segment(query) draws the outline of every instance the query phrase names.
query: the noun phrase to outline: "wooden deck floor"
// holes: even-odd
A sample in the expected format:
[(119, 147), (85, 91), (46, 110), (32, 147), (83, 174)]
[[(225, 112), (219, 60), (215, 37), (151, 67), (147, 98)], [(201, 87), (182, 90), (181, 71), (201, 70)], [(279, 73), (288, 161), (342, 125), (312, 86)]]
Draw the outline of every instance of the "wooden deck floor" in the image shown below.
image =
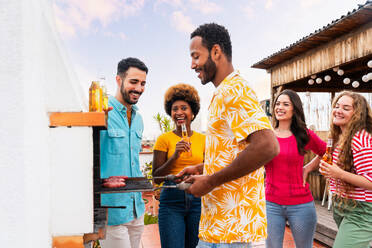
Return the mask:
[(318, 221), (316, 231), (314, 238), (314, 239), (323, 243), (331, 247), (332, 247), (335, 238), (337, 233), (337, 226), (333, 219), (332, 210), (328, 210), (326, 204), (324, 205), (326, 206), (321, 206), (321, 202), (315, 200), (315, 204), (317, 213), (317, 217)]

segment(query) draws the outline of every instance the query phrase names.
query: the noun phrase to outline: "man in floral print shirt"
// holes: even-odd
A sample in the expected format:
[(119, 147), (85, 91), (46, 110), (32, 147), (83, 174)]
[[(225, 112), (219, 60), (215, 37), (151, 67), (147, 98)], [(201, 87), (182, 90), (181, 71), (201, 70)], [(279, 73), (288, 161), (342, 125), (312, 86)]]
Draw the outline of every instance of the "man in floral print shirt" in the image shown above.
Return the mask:
[(278, 144), (269, 121), (259, 104), (256, 95), (247, 83), (233, 67), (231, 43), (228, 31), (222, 26), (213, 23), (201, 25), (191, 35), (190, 54), (192, 59), (191, 68), (197, 73), (203, 85), (212, 82), (216, 88), (209, 107), (209, 111), (204, 166), (189, 167), (179, 174), (194, 174), (185, 181), (193, 183), (187, 191), (198, 197), (202, 196), (202, 210), (199, 231), (199, 248), (216, 247), (254, 247), (258, 244), (263, 245), (266, 238), (266, 214), (264, 190), (264, 170), (262, 166), (278, 154), (279, 150)]

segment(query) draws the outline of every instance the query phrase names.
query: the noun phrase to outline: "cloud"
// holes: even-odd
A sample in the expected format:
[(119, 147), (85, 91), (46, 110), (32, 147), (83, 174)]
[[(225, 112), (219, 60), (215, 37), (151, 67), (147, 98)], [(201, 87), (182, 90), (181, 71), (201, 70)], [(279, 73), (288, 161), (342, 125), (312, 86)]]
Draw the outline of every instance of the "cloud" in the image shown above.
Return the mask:
[(158, 5), (162, 4), (166, 4), (170, 5), (174, 7), (178, 7), (182, 6), (182, 1), (180, 0), (157, 0), (154, 5), (155, 7), (155, 9)]
[(57, 26), (61, 33), (70, 37), (75, 35), (78, 30), (83, 30), (89, 32), (94, 22), (98, 22), (104, 27), (120, 18), (136, 15), (144, 6), (144, 0), (55, 0), (54, 7)]
[(222, 9), (220, 6), (213, 2), (211, 2), (208, 0), (190, 0), (191, 3), (193, 7), (194, 8), (204, 14), (212, 14), (219, 13)]
[(123, 40), (127, 40), (127, 36), (122, 32), (119, 32), (118, 34), (121, 39)]
[(253, 8), (254, 7), (252, 7), (248, 5), (246, 6), (242, 9), (246, 16), (250, 19), (254, 18), (255, 14), (255, 12)]
[(323, 1), (321, 0), (301, 0), (300, 5), (301, 3), (301, 7), (306, 8), (319, 4)]
[(267, 0), (265, 4), (265, 9), (271, 9), (273, 5), (273, 1), (271, 0)]
[(180, 11), (174, 11), (172, 15), (172, 24), (177, 30), (182, 32), (191, 33), (195, 28), (195, 26), (193, 25), (190, 17), (186, 16)]

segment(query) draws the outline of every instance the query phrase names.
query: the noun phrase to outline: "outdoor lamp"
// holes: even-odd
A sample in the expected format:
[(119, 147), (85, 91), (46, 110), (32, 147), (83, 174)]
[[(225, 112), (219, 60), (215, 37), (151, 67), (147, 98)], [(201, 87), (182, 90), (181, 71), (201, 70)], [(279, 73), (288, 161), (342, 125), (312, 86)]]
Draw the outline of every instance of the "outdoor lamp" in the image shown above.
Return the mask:
[(368, 80), (372, 80), (372, 72), (371, 72), (367, 74)]
[(353, 87), (356, 88), (360, 86), (358, 85), (360, 85), (358, 81), (354, 81), (352, 84)]
[(363, 75), (362, 80), (364, 82), (368, 82), (369, 80), (367, 75)]
[(372, 68), (372, 60), (370, 60), (367, 62), (367, 66), (370, 68)]
[(343, 83), (345, 84), (349, 84), (350, 83), (350, 79), (348, 78), (344, 78)]
[(328, 75), (327, 74), (324, 78), (325, 81), (329, 82), (331, 79), (332, 78)]

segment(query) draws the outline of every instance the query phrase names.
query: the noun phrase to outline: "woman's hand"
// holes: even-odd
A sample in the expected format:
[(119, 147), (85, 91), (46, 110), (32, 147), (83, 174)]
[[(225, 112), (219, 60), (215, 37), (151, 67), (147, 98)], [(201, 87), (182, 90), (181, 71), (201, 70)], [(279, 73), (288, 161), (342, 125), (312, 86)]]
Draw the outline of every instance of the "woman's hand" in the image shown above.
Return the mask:
[(345, 171), (338, 166), (333, 164), (330, 164), (322, 160), (320, 162), (320, 166), (319, 170), (321, 174), (322, 174), (327, 178), (342, 179), (343, 176)]
[(180, 140), (176, 145), (175, 152), (173, 155), (175, 158), (179, 158), (179, 157), (182, 152), (186, 152), (190, 150), (191, 149), (190, 145), (191, 145), (190, 143), (184, 140)]
[(308, 166), (304, 166), (306, 167), (303, 167), (303, 185), (305, 188), (307, 180), (308, 175), (311, 171)]

